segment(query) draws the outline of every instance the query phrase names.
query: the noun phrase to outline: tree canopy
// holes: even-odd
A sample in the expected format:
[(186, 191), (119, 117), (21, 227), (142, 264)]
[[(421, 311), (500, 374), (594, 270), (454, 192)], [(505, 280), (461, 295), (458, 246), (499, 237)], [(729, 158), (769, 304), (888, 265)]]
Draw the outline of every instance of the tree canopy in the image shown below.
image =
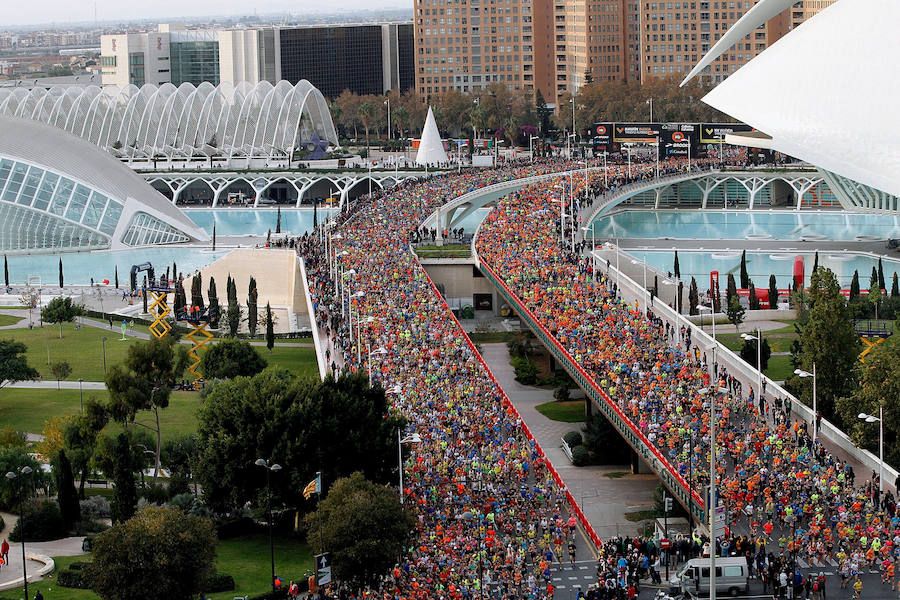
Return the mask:
[(235, 339), (227, 339), (218, 342), (206, 351), (201, 358), (200, 371), (207, 380), (216, 379), (229, 379), (240, 376), (252, 377), (266, 368), (267, 362), (247, 341)]
[(62, 338), (62, 323), (72, 321), (83, 313), (83, 309), (72, 301), (71, 297), (59, 296), (50, 301), (41, 311), (41, 316), (43, 320), (49, 323), (60, 323), (60, 329), (59, 337)]
[(318, 507), (321, 514), (310, 513), (304, 518), (309, 532), (308, 541), (313, 549), (323, 548), (331, 554), (334, 574), (337, 579), (349, 583), (357, 589), (377, 583), (396, 561), (396, 557), (400, 555), (415, 523), (414, 517), (401, 505), (396, 489), (366, 480), (361, 473), (357, 472), (348, 477), (336, 481)]
[(199, 593), (204, 582), (213, 569), (216, 541), (212, 522), (208, 519), (184, 513), (181, 509), (148, 507), (139, 511), (133, 518), (112, 527), (95, 538), (93, 544), (93, 560), (85, 570), (92, 589), (104, 600), (131, 600), (135, 598), (146, 600), (189, 600)]
[(39, 373), (33, 368), (29, 366), (25, 355), (27, 348), (23, 343), (6, 339), (0, 339), (0, 388), (12, 383), (28, 380), (33, 380), (39, 378)]
[(341, 375), (337, 380), (329, 376), (324, 382), (296, 377), (283, 370), (269, 369), (253, 377), (216, 382), (211, 386), (199, 414), (196, 475), (203, 488), (207, 503), (215, 510), (223, 511), (242, 507), (247, 501), (259, 503), (265, 484), (265, 471), (254, 464), (259, 457), (280, 464), (283, 470), (271, 478), (274, 505), (297, 506), (301, 501), (299, 493), (317, 471), (322, 471), (325, 483), (358, 470), (377, 482), (391, 481), (396, 465), (396, 429), (403, 421), (390, 415), (383, 388), (370, 388), (364, 374)]

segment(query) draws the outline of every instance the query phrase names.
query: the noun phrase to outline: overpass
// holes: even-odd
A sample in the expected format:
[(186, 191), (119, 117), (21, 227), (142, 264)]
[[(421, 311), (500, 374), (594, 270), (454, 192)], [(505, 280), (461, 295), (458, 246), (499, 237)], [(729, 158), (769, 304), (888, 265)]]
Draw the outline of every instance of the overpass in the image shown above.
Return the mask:
[(406, 180), (422, 177), (422, 173), (405, 171), (334, 171), (311, 171), (303, 172), (287, 171), (248, 171), (206, 172), (202, 171), (150, 172), (140, 173), (146, 181), (175, 204), (180, 206), (197, 203), (207, 204), (214, 207), (226, 204), (230, 199), (239, 198), (241, 204), (256, 206), (269, 203), (290, 204), (298, 207), (305, 201), (334, 197), (338, 199), (340, 207), (346, 202), (369, 192), (371, 186), (372, 191), (388, 189)]

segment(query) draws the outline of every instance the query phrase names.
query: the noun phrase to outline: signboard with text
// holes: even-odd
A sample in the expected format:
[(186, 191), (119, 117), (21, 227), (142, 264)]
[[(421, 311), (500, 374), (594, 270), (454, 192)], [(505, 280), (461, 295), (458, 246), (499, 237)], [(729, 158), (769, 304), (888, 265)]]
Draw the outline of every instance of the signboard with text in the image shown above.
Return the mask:
[(609, 123), (595, 123), (589, 131), (588, 136), (592, 143), (595, 152), (611, 151), (612, 135), (613, 124)]
[(720, 124), (708, 123), (702, 123), (700, 126), (700, 144), (718, 144), (723, 143), (724, 135), (737, 132), (747, 132), (755, 130), (751, 126), (741, 123)]
[(661, 124), (657, 123), (615, 123), (613, 129), (613, 142), (622, 143), (656, 143), (659, 138), (661, 130)]
[(699, 125), (691, 123), (666, 123), (661, 125), (660, 142), (662, 146), (660, 150), (661, 158), (668, 156), (672, 156), (697, 157), (698, 153), (699, 139)]

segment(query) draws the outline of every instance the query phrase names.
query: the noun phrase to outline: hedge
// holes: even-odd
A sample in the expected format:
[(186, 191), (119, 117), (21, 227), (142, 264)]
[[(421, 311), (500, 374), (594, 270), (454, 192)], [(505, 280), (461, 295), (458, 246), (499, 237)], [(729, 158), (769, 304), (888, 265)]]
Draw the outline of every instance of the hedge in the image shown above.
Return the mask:
[(226, 591), (230, 591), (235, 589), (235, 583), (234, 579), (231, 575), (222, 573), (213, 573), (212, 575), (208, 576), (203, 587), (205, 593), (214, 593)]
[(79, 569), (66, 569), (58, 573), (57, 580), (58, 585), (64, 587), (82, 589), (89, 589), (90, 587), (86, 578), (84, 575), (84, 571)]
[(581, 433), (577, 431), (570, 431), (563, 436), (563, 438), (566, 443), (573, 452), (576, 447), (581, 446), (583, 442)]
[(588, 464), (590, 460), (590, 454), (588, 450), (582, 445), (572, 448), (572, 461), (575, 466), (584, 466)]

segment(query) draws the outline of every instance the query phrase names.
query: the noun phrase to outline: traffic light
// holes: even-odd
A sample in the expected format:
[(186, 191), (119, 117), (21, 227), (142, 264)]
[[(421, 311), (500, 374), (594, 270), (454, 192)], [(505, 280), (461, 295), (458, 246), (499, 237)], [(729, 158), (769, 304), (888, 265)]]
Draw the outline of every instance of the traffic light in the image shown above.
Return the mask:
[(673, 507), (673, 498), (667, 496), (667, 497), (664, 498), (664, 508), (666, 513), (671, 512)]

